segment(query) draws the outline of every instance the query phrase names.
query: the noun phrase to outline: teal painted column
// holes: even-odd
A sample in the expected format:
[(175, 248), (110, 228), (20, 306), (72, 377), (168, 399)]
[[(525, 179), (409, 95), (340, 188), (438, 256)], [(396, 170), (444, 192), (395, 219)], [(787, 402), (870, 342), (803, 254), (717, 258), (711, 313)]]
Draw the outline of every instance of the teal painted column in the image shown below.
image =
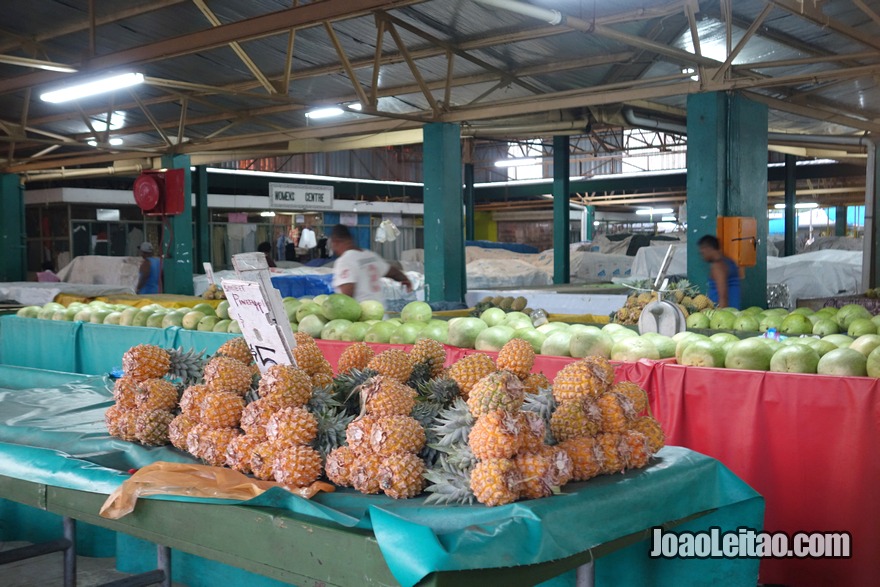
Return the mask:
[(743, 216), (757, 218), (757, 265), (746, 270), (742, 288), (742, 306), (766, 306), (766, 263), (768, 230), (767, 213), (767, 141), (768, 115), (766, 106), (749, 100), (736, 93), (715, 92), (689, 95), (688, 100), (687, 198), (688, 234), (687, 259), (689, 280), (705, 291), (709, 276), (709, 267), (700, 257), (697, 242), (702, 235), (717, 233), (717, 217), (722, 216)]
[(195, 268), (197, 272), (204, 273), (203, 262), (211, 262), (211, 244), (210, 219), (208, 205), (208, 175), (206, 165), (196, 166), (194, 182), (196, 201), (195, 226), (196, 258)]
[(594, 238), (595, 232), (595, 206), (590, 205), (586, 207), (586, 216), (585, 214), (586, 230), (585, 229), (586, 240), (590, 241)]
[(190, 168), (190, 157), (185, 155), (176, 155), (162, 157), (162, 163), (165, 168), (184, 169), (184, 210), (182, 214), (169, 217), (167, 226), (171, 229), (166, 229), (163, 233), (162, 251), (166, 253), (163, 263), (163, 293), (187, 295), (193, 295), (193, 274), (194, 270), (192, 192), (192, 176)]
[(862, 290), (876, 287), (880, 276), (880, 250), (878, 250), (880, 226), (878, 226), (878, 214), (880, 214), (880, 157), (878, 157), (878, 149), (880, 142), (872, 141), (868, 146), (867, 160), (864, 233), (863, 244)]
[(470, 241), (474, 240), (475, 228), (475, 203), (474, 180), (474, 166), (471, 162), (464, 165), (464, 195), (465, 217), (465, 240)]
[(837, 206), (835, 209), (835, 236), (846, 236), (847, 232), (847, 213), (848, 211), (846, 206)]
[(796, 254), (797, 213), (796, 206), (796, 156), (787, 153), (784, 158), (785, 170), (784, 195), (785, 210), (784, 211), (784, 256), (790, 256)]
[(424, 252), (427, 295), (429, 301), (463, 302), (466, 291), (462, 175), (460, 125), (447, 123), (430, 123), (423, 126), (424, 144), (424, 236), (425, 248)]
[(554, 259), (554, 284), (565, 284), (570, 282), (570, 165), (570, 141), (567, 135), (553, 136), (553, 237)]
[(26, 256), (24, 210), (24, 195), (19, 176), (14, 174), (1, 174), (0, 179), (0, 249), (3, 253), (0, 257), (0, 282), (26, 281)]

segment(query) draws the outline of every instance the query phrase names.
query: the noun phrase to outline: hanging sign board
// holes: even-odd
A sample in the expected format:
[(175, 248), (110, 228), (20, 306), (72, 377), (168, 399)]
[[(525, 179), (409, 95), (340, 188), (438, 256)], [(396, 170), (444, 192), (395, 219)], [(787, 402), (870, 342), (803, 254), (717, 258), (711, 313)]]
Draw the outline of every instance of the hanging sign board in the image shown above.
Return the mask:
[(334, 186), (321, 185), (295, 184), (269, 183), (269, 190), (270, 206), (275, 209), (298, 210), (325, 209), (332, 209), (334, 198)]

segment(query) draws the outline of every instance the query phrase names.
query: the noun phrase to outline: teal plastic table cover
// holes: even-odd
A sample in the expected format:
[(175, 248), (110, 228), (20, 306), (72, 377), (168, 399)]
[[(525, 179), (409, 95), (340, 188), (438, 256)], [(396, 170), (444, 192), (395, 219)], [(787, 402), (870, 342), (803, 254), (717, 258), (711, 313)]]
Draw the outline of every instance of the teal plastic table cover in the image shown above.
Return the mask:
[[(664, 448), (648, 468), (567, 485), (562, 495), (492, 508), (481, 506), (426, 506), (423, 498), (397, 501), (381, 496), (365, 496), (347, 489), (306, 500), (277, 487), (241, 505), (283, 508), (294, 514), (332, 522), (343, 527), (366, 529), (373, 531), (388, 565), (401, 585), (411, 586), (432, 572), (532, 564), (565, 558), (626, 535), (704, 512), (708, 514), (676, 528), (694, 530), (715, 527), (730, 531), (741, 527), (762, 528), (763, 499), (719, 462), (681, 447)], [(170, 447), (147, 448), (107, 436), (102, 415), (112, 401), (110, 380), (104, 377), (87, 377), (0, 365), (0, 475), (84, 491), (109, 494), (127, 478), (127, 471), (158, 460), (188, 462), (193, 458)], [(650, 559), (647, 555), (650, 546), (644, 541), (599, 560), (596, 567), (598, 585), (712, 585), (755, 585), (758, 565), (757, 559), (713, 560)], [(161, 499), (184, 501), (212, 501), (167, 495)]]

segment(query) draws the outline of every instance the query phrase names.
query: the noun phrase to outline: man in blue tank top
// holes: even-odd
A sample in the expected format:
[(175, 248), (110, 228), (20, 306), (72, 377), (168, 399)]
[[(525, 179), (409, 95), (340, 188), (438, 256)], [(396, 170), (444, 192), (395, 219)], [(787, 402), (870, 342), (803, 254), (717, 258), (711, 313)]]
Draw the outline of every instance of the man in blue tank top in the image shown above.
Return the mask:
[(160, 259), (153, 256), (153, 245), (149, 242), (143, 242), (139, 248), (143, 260), (140, 266), (139, 273), (139, 279), (136, 291), (137, 294), (154, 294), (159, 293)]
[(707, 295), (718, 307), (727, 307), (740, 308), (741, 294), (739, 268), (733, 260), (723, 255), (719, 241), (715, 236), (706, 235), (699, 239), (698, 244), (702, 258), (710, 264), (710, 276)]

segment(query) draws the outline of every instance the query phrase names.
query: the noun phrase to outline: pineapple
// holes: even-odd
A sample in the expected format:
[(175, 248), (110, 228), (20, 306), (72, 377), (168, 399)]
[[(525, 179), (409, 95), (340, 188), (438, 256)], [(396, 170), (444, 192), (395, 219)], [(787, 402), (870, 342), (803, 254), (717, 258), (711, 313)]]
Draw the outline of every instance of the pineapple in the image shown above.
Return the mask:
[(426, 437), (424, 428), (411, 416), (388, 416), (377, 419), (370, 428), (369, 445), (372, 452), (386, 457), (399, 452), (418, 453), (425, 444)]
[(126, 414), (135, 411), (133, 410), (127, 410), (118, 404), (114, 404), (106, 409), (104, 418), (106, 427), (110, 436), (122, 438), (123, 436), (123, 426), (125, 423), (127, 418)]
[(507, 370), (513, 373), (521, 379), (526, 378), (530, 373), (535, 361), (535, 353), (530, 343), (522, 339), (515, 338), (506, 343), (500, 350), (496, 361), (498, 369)]
[(551, 383), (544, 373), (531, 373), (523, 379), (524, 391), (528, 394), (536, 394), (543, 389), (547, 389), (551, 387)]
[(647, 437), (643, 434), (639, 432), (629, 430), (622, 433), (619, 446), (619, 451), (626, 468), (641, 468), (647, 465), (651, 455), (651, 451)]
[(320, 454), (313, 448), (306, 446), (295, 445), (277, 454), (273, 464), (273, 471), (275, 480), (283, 485), (296, 488), (307, 487), (313, 483), (321, 476), (322, 468), (322, 462)]
[(245, 405), (244, 399), (239, 394), (222, 392), (208, 392), (203, 397), (199, 413), (201, 422), (215, 428), (234, 427), (239, 426)]
[(707, 296), (700, 294), (693, 298), (692, 305), (699, 311), (715, 307), (713, 303)]
[(470, 486), (478, 502), (488, 506), (495, 506), (508, 504), (517, 500), (520, 496), (522, 477), (518, 469), (512, 460), (504, 458), (494, 458), (480, 461), (474, 468), (471, 474)]
[(149, 379), (161, 378), (167, 375), (187, 381), (195, 380), (199, 377), (204, 362), (201, 353), (196, 353), (192, 350), (185, 352), (181, 349), (166, 349), (153, 345), (142, 344), (131, 348), (123, 355), (122, 366), (126, 375), (139, 382)]
[(383, 462), (384, 458), (370, 451), (366, 451), (359, 454), (352, 465), (351, 472), (352, 487), (361, 493), (366, 494), (376, 494), (380, 492), (381, 488), (379, 478), (379, 470)]
[(524, 400), (524, 392), (522, 383), (516, 375), (509, 371), (499, 371), (490, 374), (480, 380), (472, 387), (467, 402), (472, 414), (478, 418), (482, 415), (495, 410), (502, 410), (512, 412), (518, 412), (522, 407)]
[(177, 415), (169, 424), (168, 429), (168, 434), (169, 440), (174, 447), (183, 451), (187, 451), (187, 436), (198, 423), (198, 421), (185, 414)]
[(326, 474), (328, 479), (335, 484), (344, 487), (350, 487), (352, 484), (352, 468), (357, 457), (353, 449), (347, 446), (342, 446), (335, 449), (327, 455), (325, 469)]
[(249, 367), (237, 360), (228, 357), (216, 356), (209, 361), (205, 367), (204, 374), (205, 383), (210, 390), (217, 392), (223, 392), (236, 393), (243, 396), (250, 390), (253, 375)]
[(405, 499), (414, 497), (422, 493), (425, 485), (424, 473), (426, 464), (413, 453), (397, 453), (386, 457), (380, 465), (378, 474), (379, 486), (386, 495), (394, 499)]
[(410, 415), (415, 405), (416, 392), (402, 383), (386, 376), (378, 375), (361, 386), (361, 394), (365, 413), (378, 416), (403, 415)]
[(305, 409), (300, 407), (287, 407), (271, 416), (266, 425), (266, 434), (269, 441), (285, 445), (294, 444), (307, 444), (313, 441), (317, 435), (318, 425), (317, 418)]
[(596, 400), (596, 404), (599, 410), (600, 416), (600, 429), (604, 432), (610, 432), (619, 433), (628, 429), (634, 419), (636, 414), (632, 404), (626, 396), (618, 393), (609, 392), (602, 395)]
[(401, 350), (397, 349), (389, 349), (377, 355), (368, 363), (367, 368), (376, 371), (381, 375), (399, 382), (403, 384), (407, 382), (412, 374), (414, 366), (414, 361), (408, 354)]
[(294, 336), (295, 342), (297, 346), (303, 346), (311, 344), (316, 346), (316, 342), (314, 338), (307, 333), (298, 331), (299, 332), (294, 332)]
[(157, 410), (164, 410), (169, 411), (174, 409), (178, 406), (179, 396), (177, 387), (168, 380), (158, 378), (142, 380), (138, 385), (136, 400), (137, 409), (146, 411)]
[(124, 409), (136, 409), (137, 387), (137, 383), (131, 376), (125, 376), (116, 380), (114, 384), (113, 395), (117, 405)]
[(576, 481), (586, 481), (598, 475), (602, 470), (600, 457), (601, 455), (597, 448), (597, 444), (595, 439), (591, 437), (576, 437), (558, 444), (558, 447), (566, 453), (570, 458), (573, 464), (572, 473), (572, 479)]
[(470, 487), (472, 467), (463, 468), (451, 463), (446, 459), (441, 457), (436, 466), (425, 471), (425, 479), (429, 482), (426, 490), (429, 494), (425, 500), (425, 504), (437, 504), (442, 505), (451, 503), (472, 504), (474, 499), (474, 494)]
[(309, 337), (309, 342), (300, 343), (297, 339), (297, 346), (292, 349), (296, 365), (297, 366), (311, 376), (315, 373), (319, 372), (324, 366), (325, 359), (320, 349), (317, 345), (314, 340)]
[(611, 474), (625, 471), (625, 463), (620, 451), (620, 447), (622, 436), (617, 433), (602, 433), (595, 438), (602, 474)]
[(622, 381), (614, 384), (609, 391), (621, 394), (627, 398), (632, 405), (633, 409), (636, 414), (643, 414), (648, 408), (648, 398), (647, 393), (634, 382), (626, 381)]
[(224, 428), (209, 428), (200, 443), (200, 457), (210, 465), (220, 467), (226, 465), (226, 456), (229, 446), (234, 439), (241, 434), (236, 428), (222, 427)]
[(689, 295), (685, 295), (681, 301), (680, 304), (686, 307), (695, 307), (694, 304), (694, 299), (690, 296)]
[[(331, 371), (323, 371), (324, 370), (311, 376), (311, 383), (313, 388), (317, 388), (322, 389), (327, 387), (332, 386), (334, 379)], [(328, 365), (329, 368), (329, 362)]]
[(346, 373), (341, 373), (334, 378), (331, 391), (334, 401), (344, 406), (349, 412), (357, 412), (361, 410), (360, 401), (360, 386), (378, 374), (374, 371), (368, 370), (361, 371), (357, 370), (352, 370)]
[(523, 433), (520, 451), (525, 452), (536, 452), (541, 450), (545, 446), (546, 430), (546, 426), (545, 422), (540, 415), (534, 412), (521, 412), (518, 416), (519, 422)]
[(248, 434), (236, 435), (229, 443), (226, 452), (226, 465), (233, 469), (245, 474), (251, 473), (251, 466), (250, 462), (251, 456), (257, 446), (262, 442), (261, 438)]
[(442, 410), (437, 416), (434, 422), (429, 428), (429, 432), (438, 439), (436, 444), (441, 447), (450, 447), (456, 445), (464, 445), (468, 442), (468, 438), (475, 421), (475, 419), (463, 399), (457, 397), (448, 408)]
[(557, 409), (557, 405), (551, 387), (542, 388), (537, 394), (526, 394), (523, 409), (525, 411), (537, 413), (549, 428), (552, 415)]
[(182, 412), (188, 416), (196, 420), (200, 420), (201, 416), (201, 405), (204, 398), (208, 393), (208, 388), (204, 385), (193, 385), (188, 387), (184, 390), (179, 402), (179, 406)]
[(553, 391), (556, 401), (560, 403), (588, 396), (597, 396), (605, 392), (613, 384), (614, 372), (613, 368), (607, 360), (601, 357), (589, 356), (585, 358), (567, 365), (556, 375), (553, 385)]
[(513, 461), (522, 479), (522, 484), (520, 488), (521, 497), (528, 499), (535, 499), (550, 496), (555, 488), (562, 486), (571, 479), (573, 464), (571, 459), (562, 449), (552, 449), (541, 453), (525, 453), (516, 456)]
[(601, 413), (595, 401), (590, 398), (582, 398), (584, 399), (567, 402), (559, 405), (551, 417), (550, 428), (554, 438), (560, 443), (569, 439), (584, 436), (595, 436), (600, 431)]
[(506, 411), (498, 410), (483, 415), (475, 423), (468, 437), (468, 443), (477, 459), (481, 460), (490, 459), (507, 459), (513, 457), (519, 450), (522, 443), (522, 430), (517, 416)]
[(632, 423), (630, 428), (645, 435), (648, 441), (651, 453), (657, 453), (665, 444), (665, 435), (658, 421), (650, 416), (646, 416), (637, 419)]
[(159, 446), (168, 444), (169, 440), (169, 424), (174, 419), (174, 415), (169, 411), (158, 409), (153, 410), (138, 410), (136, 421), (135, 435), (138, 441), (142, 444), (150, 446)]
[(188, 452), (197, 458), (202, 458), (206, 444), (207, 435), (212, 429), (208, 426), (201, 423), (197, 423), (190, 428), (190, 430), (186, 436), (186, 451)]
[(254, 476), (259, 479), (266, 480), (270, 480), (274, 479), (273, 465), (277, 455), (281, 453), (285, 447), (277, 443), (269, 441), (258, 443), (251, 453), (250, 466)]
[(257, 392), (261, 398), (270, 397), (277, 397), (283, 405), (296, 406), (303, 406), (309, 401), (312, 391), (312, 381), (310, 377), (304, 370), (292, 365), (271, 365), (261, 377), (258, 387)]
[(366, 415), (354, 420), (348, 426), (346, 432), (346, 438), (348, 446), (357, 453), (369, 452), (372, 428), (379, 417)]
[(266, 435), (266, 427), (270, 419), (274, 413), (286, 407), (282, 404), (278, 403), (274, 397), (258, 399), (247, 405), (242, 412), (240, 426), (246, 434), (261, 438), (265, 441)]
[(372, 348), (365, 342), (357, 342), (345, 348), (340, 357), (337, 366), (337, 372), (340, 374), (347, 373), (353, 370), (361, 371), (367, 368), (368, 363), (376, 355)]
[(448, 370), (447, 376), (454, 380), (458, 384), (462, 397), (467, 399), (472, 387), (481, 379), (497, 370), (496, 365), (490, 357), (481, 353), (476, 353), (464, 357), (452, 365)]
[(219, 347), (216, 354), (234, 359), (246, 365), (250, 365), (255, 362), (253, 356), (243, 337), (237, 337), (229, 340)]
[(443, 371), (446, 359), (446, 352), (444, 346), (439, 342), (432, 339), (425, 338), (417, 341), (409, 352), (415, 364), (419, 364), (423, 363), (428, 365), (430, 369), (430, 374), (429, 379), (440, 376)]

